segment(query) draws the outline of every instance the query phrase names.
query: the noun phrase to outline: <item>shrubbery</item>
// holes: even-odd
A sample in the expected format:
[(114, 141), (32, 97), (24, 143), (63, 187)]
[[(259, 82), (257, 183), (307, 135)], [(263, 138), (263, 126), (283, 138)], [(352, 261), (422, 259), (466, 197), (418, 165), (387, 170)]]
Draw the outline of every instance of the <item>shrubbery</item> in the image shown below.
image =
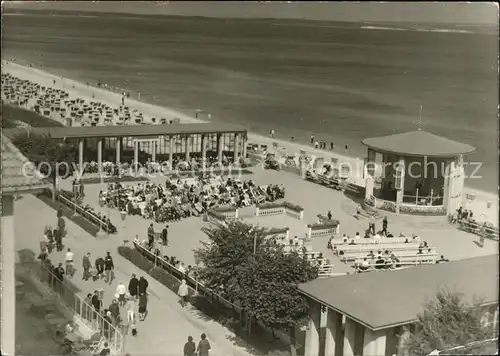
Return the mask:
[(119, 246), (118, 249), (118, 253), (123, 257), (131, 262), (142, 270), (149, 274), (154, 267), (154, 263), (152, 262), (136, 250), (126, 246)]

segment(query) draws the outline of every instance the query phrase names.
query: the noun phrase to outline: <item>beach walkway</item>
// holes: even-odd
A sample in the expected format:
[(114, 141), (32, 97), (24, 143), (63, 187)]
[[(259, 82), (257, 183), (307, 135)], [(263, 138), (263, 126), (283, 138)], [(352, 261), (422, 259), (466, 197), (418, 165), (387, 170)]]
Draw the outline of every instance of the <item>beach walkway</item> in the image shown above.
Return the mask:
[[(247, 351), (243, 341), (238, 340), (233, 333), (218, 323), (205, 317), (200, 316), (196, 309), (189, 307), (185, 309), (181, 308), (176, 295), (144, 272), (122, 257), (117, 252), (117, 247), (123, 243), (118, 236), (110, 236), (105, 239), (99, 240), (87, 233), (71, 221), (66, 220), (68, 235), (63, 241), (65, 248), (62, 252), (53, 252), (49, 257), (53, 263), (63, 262), (67, 247), (74, 251), (76, 272), (72, 280), (73, 284), (80, 290), (78, 294), (83, 298), (88, 294), (99, 288), (104, 290), (103, 307), (107, 308), (113, 299), (118, 283), (123, 280), (127, 286), (132, 273), (138, 276), (145, 276), (149, 283), (148, 291), (150, 295), (148, 305), (149, 314), (144, 322), (138, 322), (138, 336), (134, 337), (129, 334), (125, 337), (124, 350), (132, 355), (146, 354), (150, 355), (181, 354), (184, 344), (190, 334), (196, 342), (200, 340), (201, 333), (205, 333), (210, 341), (214, 354), (243, 356), (256, 354)], [(28, 249), (33, 251), (37, 255), (39, 251), (39, 242), (43, 235), (44, 226), (48, 224), (56, 225), (56, 212), (48, 207), (34, 196), (29, 195), (16, 202), (16, 250)], [(111, 252), (115, 265), (115, 279), (109, 286), (102, 281), (82, 281), (81, 259), (85, 253), (90, 252), (94, 261), (97, 256), (104, 256), (107, 251)]]

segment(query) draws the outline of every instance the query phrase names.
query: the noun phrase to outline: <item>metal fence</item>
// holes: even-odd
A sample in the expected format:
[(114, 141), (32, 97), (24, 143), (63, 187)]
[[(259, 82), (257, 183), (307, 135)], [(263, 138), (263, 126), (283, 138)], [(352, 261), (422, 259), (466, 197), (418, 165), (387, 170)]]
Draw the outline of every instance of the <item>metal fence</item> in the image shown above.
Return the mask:
[(47, 267), (37, 263), (33, 263), (36, 267), (31, 269), (32, 274), (47, 286), (49, 290), (71, 313), (75, 315), (84, 323), (93, 330), (100, 333), (105, 338), (114, 355), (121, 355), (124, 340), (123, 334), (118, 325), (114, 325), (106, 320), (101, 313), (97, 312), (92, 305), (89, 304), (76, 294), (78, 290), (76, 287), (67, 281), (58, 279)]

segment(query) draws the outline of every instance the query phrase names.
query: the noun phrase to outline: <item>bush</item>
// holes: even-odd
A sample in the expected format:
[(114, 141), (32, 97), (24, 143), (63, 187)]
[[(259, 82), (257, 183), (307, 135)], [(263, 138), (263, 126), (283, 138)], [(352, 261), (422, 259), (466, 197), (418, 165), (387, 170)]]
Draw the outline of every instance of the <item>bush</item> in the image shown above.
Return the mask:
[(212, 209), (211, 209), (207, 211), (207, 215), (216, 218), (218, 220), (225, 220), (225, 216)]
[(282, 205), (286, 208), (297, 212), (301, 212), (305, 209), (304, 208), (298, 205), (292, 204), (294, 203), (286, 202), (286, 200)]
[(266, 202), (268, 203), (259, 204), (256, 206), (260, 209), (272, 209), (277, 208), (284, 207), (284, 203), (272, 203)]
[[(150, 275), (164, 285), (173, 292), (177, 294), (180, 283), (177, 279), (161, 267), (154, 267), (149, 273)], [(190, 291), (190, 297), (193, 294), (191, 288)]]
[(312, 229), (313, 230), (318, 230), (323, 229), (334, 228), (338, 226), (339, 224), (338, 220), (332, 220), (331, 222), (315, 224), (308, 224), (307, 227)]
[(118, 246), (118, 252), (121, 256), (125, 258), (142, 270), (148, 273), (154, 268), (154, 263), (150, 261), (147, 257), (144, 256), (139, 252), (127, 246)]

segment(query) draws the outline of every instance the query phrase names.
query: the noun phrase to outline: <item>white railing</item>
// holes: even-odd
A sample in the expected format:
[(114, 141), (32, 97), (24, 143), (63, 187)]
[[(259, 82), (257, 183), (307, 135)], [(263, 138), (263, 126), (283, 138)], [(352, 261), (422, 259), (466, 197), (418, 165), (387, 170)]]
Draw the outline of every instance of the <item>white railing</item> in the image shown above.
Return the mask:
[(120, 355), (122, 351), (124, 340), (123, 334), (118, 328), (107, 321), (99, 312), (95, 311), (94, 307), (87, 303), (71, 289), (76, 289), (65, 281), (61, 281), (50, 271), (46, 267), (34, 262), (35, 268), (30, 269), (33, 276), (38, 280), (42, 282), (48, 287), (48, 291), (75, 316), (83, 323), (91, 329), (102, 334), (106, 340), (114, 355)]

